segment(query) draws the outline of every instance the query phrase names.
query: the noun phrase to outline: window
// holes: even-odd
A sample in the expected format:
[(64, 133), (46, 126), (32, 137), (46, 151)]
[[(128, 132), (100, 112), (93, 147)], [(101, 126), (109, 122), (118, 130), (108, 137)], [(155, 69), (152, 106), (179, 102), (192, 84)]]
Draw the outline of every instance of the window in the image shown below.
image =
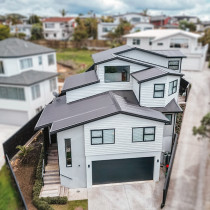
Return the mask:
[(54, 23), (45, 23), (45, 28), (54, 28)]
[(133, 45), (140, 45), (140, 39), (133, 39)]
[(115, 142), (115, 130), (113, 129), (105, 129), (103, 130), (91, 130), (91, 143), (92, 145), (105, 144), (114, 144)]
[(49, 56), (48, 54), (48, 65), (54, 65), (55, 61), (54, 60), (54, 54), (50, 54)]
[(46, 33), (45, 36), (48, 37), (48, 33)]
[(170, 46), (170, 48), (188, 48), (188, 39), (183, 39), (185, 38), (181, 39), (183, 38), (173, 38), (175, 39), (171, 39)]
[(103, 27), (102, 30), (104, 32), (111, 32), (113, 29), (113, 27)]
[(130, 70), (130, 66), (105, 66), (105, 82), (129, 82)]
[(20, 66), (22, 70), (25, 69), (29, 68), (33, 66), (32, 59), (33, 58), (26, 58), (28, 59), (24, 59), (20, 60)]
[(57, 88), (56, 78), (54, 78), (50, 80), (50, 91), (56, 90)]
[(167, 117), (170, 122), (165, 123), (165, 125), (171, 125), (172, 123), (172, 114), (166, 114), (165, 113), (166, 119)]
[(39, 65), (42, 65), (42, 56), (39, 56), (38, 59)]
[(65, 139), (65, 147), (66, 161), (66, 167), (71, 167), (72, 165), (72, 160), (71, 145), (71, 139)]
[(177, 92), (177, 90), (178, 80), (176, 80), (169, 83), (169, 95), (171, 95)]
[(165, 84), (155, 84), (154, 87), (154, 93), (153, 98), (164, 98)]
[(135, 142), (142, 142), (151, 141), (155, 141), (155, 127), (140, 127), (138, 128), (133, 128), (132, 131), (132, 141)]
[(4, 70), (3, 61), (0, 61), (0, 74), (4, 74)]
[(179, 60), (172, 60), (168, 62), (168, 68), (174, 70), (179, 70)]
[(163, 43), (157, 43), (158, 46), (163, 46)]
[(25, 99), (25, 97), (24, 88), (7, 87), (6, 87), (0, 86), (0, 98), (5, 99), (20, 100), (24, 101)]
[(54, 35), (55, 38), (57, 36), (55, 32)]
[(40, 86), (41, 85), (37, 84), (31, 87), (32, 95), (32, 99), (35, 100), (35, 99), (40, 97), (41, 96), (40, 91)]
[(134, 17), (130, 20), (133, 22), (140, 22), (141, 20), (141, 19), (137, 17)]

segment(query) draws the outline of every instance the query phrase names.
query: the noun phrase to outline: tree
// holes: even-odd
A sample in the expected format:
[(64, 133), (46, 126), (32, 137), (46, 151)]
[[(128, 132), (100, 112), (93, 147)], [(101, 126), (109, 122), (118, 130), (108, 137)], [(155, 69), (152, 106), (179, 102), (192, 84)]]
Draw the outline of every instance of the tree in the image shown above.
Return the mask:
[(10, 34), (10, 28), (8, 26), (2, 25), (0, 23), (0, 40), (5, 40), (3, 39), (9, 38)]
[(6, 20), (7, 20), (13, 24), (11, 25), (17, 25), (15, 24), (21, 23), (21, 19), (26, 18), (25, 16), (15, 13), (10, 13), (12, 14), (7, 14), (6, 16)]
[(84, 23), (83, 19), (77, 18), (76, 19), (77, 26), (74, 31), (73, 38), (76, 42), (80, 42), (88, 38), (88, 34)]
[(35, 15), (32, 15), (29, 17), (28, 24), (35, 24), (40, 23), (40, 19), (39, 16)]
[(210, 54), (210, 29), (206, 29), (204, 35), (205, 36), (203, 36), (198, 40), (203, 44), (201, 45), (205, 45), (208, 44), (208, 48), (209, 46), (208, 51)]
[(206, 138), (210, 140), (210, 112), (209, 112), (202, 118), (201, 123), (202, 124), (198, 127), (195, 127), (194, 125), (193, 129), (193, 135), (198, 135), (204, 138)]
[(101, 18), (102, 23), (103, 22), (114, 22), (114, 18), (110, 16), (104, 17), (103, 15)]
[(143, 9), (143, 12), (142, 12), (144, 16), (147, 16), (148, 14), (148, 9)]
[(179, 28), (183, 30), (188, 30), (192, 32), (196, 31), (196, 25), (194, 23), (186, 21), (187, 20), (183, 20), (179, 22)]
[(38, 24), (35, 24), (32, 26), (31, 33), (32, 36), (31, 37), (32, 40), (38, 40), (43, 38), (43, 31), (42, 24), (40, 23), (36, 23)]
[(30, 152), (32, 149), (32, 147), (28, 147), (19, 145), (15, 148), (19, 149), (19, 151), (18, 155), (23, 163), (27, 163), (28, 161), (28, 156)]
[(59, 11), (61, 12), (59, 13), (63, 16), (61, 17), (65, 17), (67, 13), (68, 12), (64, 9), (63, 9)]

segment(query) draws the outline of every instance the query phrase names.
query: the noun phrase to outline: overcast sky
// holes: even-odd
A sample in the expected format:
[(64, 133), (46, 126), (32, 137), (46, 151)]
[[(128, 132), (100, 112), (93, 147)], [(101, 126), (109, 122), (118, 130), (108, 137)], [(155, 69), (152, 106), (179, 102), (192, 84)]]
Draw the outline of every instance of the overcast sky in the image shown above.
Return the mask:
[(84, 14), (91, 10), (95, 13), (99, 15), (104, 14), (104, 15), (124, 13), (127, 12), (140, 12), (147, 7), (150, 15), (162, 14), (173, 15), (192, 15), (199, 16), (201, 20), (210, 20), (210, 0), (147, 0), (143, 1), (139, 0), (82, 0), (78, 1), (72, 0), (0, 0), (0, 15), (3, 15), (7, 13), (20, 13), (24, 15), (28, 16), (33, 13), (43, 16), (60, 16), (59, 10), (64, 9), (68, 11), (68, 16), (74, 15), (80, 13)]

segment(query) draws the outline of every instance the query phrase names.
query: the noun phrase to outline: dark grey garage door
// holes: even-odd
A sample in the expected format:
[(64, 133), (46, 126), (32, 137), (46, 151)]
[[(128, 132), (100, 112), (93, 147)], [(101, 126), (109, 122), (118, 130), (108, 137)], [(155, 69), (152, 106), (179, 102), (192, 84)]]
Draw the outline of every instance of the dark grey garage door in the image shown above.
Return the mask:
[(145, 158), (139, 158), (119, 159), (113, 160), (93, 161), (92, 164), (92, 179), (93, 185), (96, 184), (102, 184), (113, 183), (126, 182), (135, 181), (148, 180), (152, 180), (153, 178), (153, 173), (154, 157), (149, 157)]

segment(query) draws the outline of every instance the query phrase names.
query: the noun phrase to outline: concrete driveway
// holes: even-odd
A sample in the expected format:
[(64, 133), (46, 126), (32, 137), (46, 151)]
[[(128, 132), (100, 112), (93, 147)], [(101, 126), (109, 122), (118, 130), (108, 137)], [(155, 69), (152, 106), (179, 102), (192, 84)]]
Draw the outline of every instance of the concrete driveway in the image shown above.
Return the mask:
[(185, 112), (180, 135), (176, 154), (173, 168), (171, 178), (166, 205), (164, 210), (205, 210), (210, 209), (210, 145), (209, 141), (205, 140), (198, 141), (196, 137), (192, 135), (192, 130), (193, 126), (198, 126), (202, 117), (210, 111), (210, 70), (206, 68), (203, 72), (183, 72), (186, 74), (186, 78), (192, 83), (192, 87), (187, 105)]
[(152, 181), (136, 182), (119, 184), (105, 185), (95, 186), (88, 190), (88, 210), (155, 210), (159, 209), (161, 204), (162, 198), (162, 191), (165, 180), (163, 171), (161, 169), (161, 174), (160, 181), (156, 183)]
[(19, 126), (15, 126), (0, 124), (0, 170), (3, 165), (5, 161), (4, 156), (3, 150), (3, 146), (2, 145), (4, 141), (5, 141), (11, 136), (20, 128)]

